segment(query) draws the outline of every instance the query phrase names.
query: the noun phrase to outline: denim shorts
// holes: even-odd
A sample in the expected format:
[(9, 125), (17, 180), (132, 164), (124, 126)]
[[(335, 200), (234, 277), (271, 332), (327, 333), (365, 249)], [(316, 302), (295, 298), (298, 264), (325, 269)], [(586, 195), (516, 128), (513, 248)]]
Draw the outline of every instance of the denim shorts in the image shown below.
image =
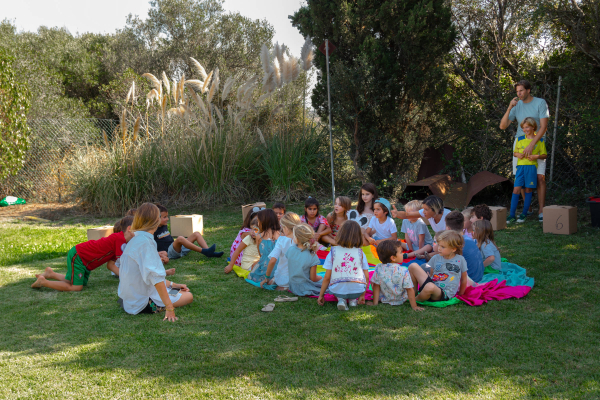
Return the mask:
[(169, 259), (175, 259), (183, 257), (187, 255), (191, 250), (182, 245), (181, 247), (181, 251), (180, 253), (175, 250), (172, 243), (169, 247), (167, 253)]
[(347, 294), (338, 294), (331, 292), (332, 295), (339, 299), (350, 299), (348, 300), (358, 299), (363, 293), (364, 292), (359, 293)]

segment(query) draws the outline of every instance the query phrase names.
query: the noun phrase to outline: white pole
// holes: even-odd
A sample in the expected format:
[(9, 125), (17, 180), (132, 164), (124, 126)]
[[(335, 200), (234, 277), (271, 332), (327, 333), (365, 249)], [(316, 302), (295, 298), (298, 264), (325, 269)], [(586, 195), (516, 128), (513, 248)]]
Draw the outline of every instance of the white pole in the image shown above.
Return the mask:
[(556, 144), (556, 140), (557, 126), (559, 106), (561, 86), (562, 76), (559, 76), (558, 87), (556, 106), (555, 114), (554, 127), (552, 147), (552, 155), (550, 171), (550, 177), (549, 182), (552, 182), (553, 176), (553, 171), (555, 152)]
[(335, 205), (335, 194), (334, 171), (333, 150), (332, 137), (332, 133), (331, 110), (330, 88), (329, 71), (329, 50), (328, 39), (326, 39), (326, 54), (327, 80), (328, 100), (329, 122), (329, 131), (330, 145), (331, 167), (332, 191), (332, 205)]

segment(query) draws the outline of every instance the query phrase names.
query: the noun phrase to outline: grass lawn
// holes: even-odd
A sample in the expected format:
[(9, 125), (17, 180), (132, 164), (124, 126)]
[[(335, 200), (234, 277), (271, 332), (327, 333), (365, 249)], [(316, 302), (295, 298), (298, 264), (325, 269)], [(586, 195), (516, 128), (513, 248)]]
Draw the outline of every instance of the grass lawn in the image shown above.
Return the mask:
[[(78, 398), (243, 399), (247, 398), (316, 399), (336, 398), (477, 399), (600, 399), (600, 272), (600, 230), (581, 220), (578, 233), (571, 236), (545, 235), (536, 220), (496, 233), (502, 256), (526, 268), (536, 285), (525, 299), (493, 301), (481, 307), (457, 306), (415, 313), (408, 304), (401, 306), (358, 307), (348, 312), (339, 312), (333, 302), (319, 308), (315, 299), (303, 298), (294, 303), (278, 303), (273, 313), (263, 313), (259, 310), (279, 293), (257, 289), (232, 274), (224, 275), (225, 259), (208, 259), (196, 253), (168, 264), (178, 269), (174, 281), (188, 284), (196, 299), (191, 305), (177, 310), (178, 322), (170, 324), (157, 315), (127, 315), (116, 303), (118, 282), (103, 266), (92, 273), (88, 287), (79, 293), (58, 293), (49, 289), (31, 290), (35, 275), (49, 265), (64, 273), (68, 248), (86, 239), (86, 228), (115, 221), (72, 217), (51, 223), (11, 221), (0, 223), (0, 303), (2, 307), (0, 351), (0, 398)], [(219, 210), (204, 212), (206, 240), (227, 253), (242, 221), (238, 206), (234, 212)]]

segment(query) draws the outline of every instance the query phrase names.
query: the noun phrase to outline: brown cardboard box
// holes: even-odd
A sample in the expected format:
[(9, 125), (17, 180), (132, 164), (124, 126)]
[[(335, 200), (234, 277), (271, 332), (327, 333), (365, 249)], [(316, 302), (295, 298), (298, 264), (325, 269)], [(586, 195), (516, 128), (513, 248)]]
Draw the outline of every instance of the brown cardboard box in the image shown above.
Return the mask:
[(263, 202), (258, 202), (256, 203), (244, 205), (240, 206), (242, 207), (243, 222), (244, 221), (247, 215), (253, 208), (253, 207), (266, 208), (266, 204)]
[(171, 236), (176, 237), (181, 236), (188, 237), (194, 232), (200, 232), (203, 236), (203, 215), (176, 215), (170, 217), (170, 224)]
[(492, 212), (492, 216), (491, 223), (494, 231), (506, 229), (507, 209), (506, 207), (489, 207)]
[(113, 226), (103, 226), (101, 227), (89, 229), (87, 231), (87, 236), (88, 240), (97, 240), (101, 238), (106, 237), (114, 233), (114, 230)]
[(577, 232), (577, 207), (567, 206), (551, 205), (543, 208), (543, 232), (546, 233), (562, 234), (569, 235)]

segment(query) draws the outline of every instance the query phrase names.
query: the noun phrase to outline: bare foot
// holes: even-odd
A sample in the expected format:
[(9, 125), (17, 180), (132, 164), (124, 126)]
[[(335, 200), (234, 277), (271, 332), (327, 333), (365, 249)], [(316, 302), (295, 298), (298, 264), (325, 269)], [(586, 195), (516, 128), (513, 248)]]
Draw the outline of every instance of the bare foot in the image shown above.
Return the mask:
[(172, 269), (167, 269), (166, 271), (166, 275), (169, 276), (175, 275), (175, 268), (170, 268)]
[(54, 275), (54, 272), (51, 267), (46, 267), (45, 271), (40, 275), (43, 276), (45, 278), (50, 278), (53, 273)]
[(36, 275), (37, 279), (31, 286), (33, 288), (39, 288), (43, 287), (42, 282), (45, 282), (46, 280), (46, 279), (43, 275), (39, 274), (41, 275)]
[(224, 272), (227, 274), (231, 272), (233, 270), (233, 266), (232, 265), (228, 265), (228, 266), (224, 268)]

